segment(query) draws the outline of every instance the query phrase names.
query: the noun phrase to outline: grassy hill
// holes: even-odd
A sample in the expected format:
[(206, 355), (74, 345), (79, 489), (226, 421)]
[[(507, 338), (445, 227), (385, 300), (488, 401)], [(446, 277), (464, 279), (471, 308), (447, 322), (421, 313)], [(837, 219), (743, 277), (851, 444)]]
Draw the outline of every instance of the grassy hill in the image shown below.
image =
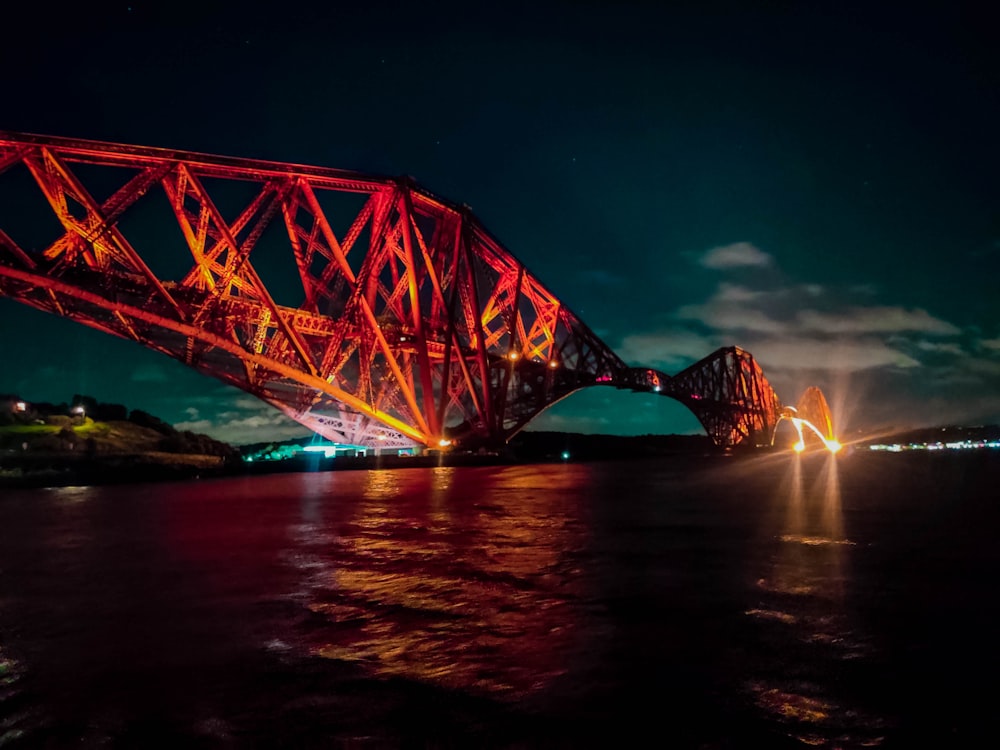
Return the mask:
[(239, 452), (229, 445), (200, 434), (177, 430), (158, 418), (138, 410), (128, 413), (123, 409), (112, 412), (116, 416), (128, 416), (124, 419), (95, 420), (80, 414), (48, 414), (28, 409), (22, 414), (5, 414), (0, 426), (0, 478), (6, 483), (95, 483), (181, 477), (223, 470), (239, 460)]
[(172, 428), (158, 429), (126, 420), (102, 422), (88, 418), (74, 419), (63, 416), (50, 416), (29, 424), (0, 425), (0, 450), (39, 453), (85, 453), (89, 455), (126, 455), (148, 453), (162, 453), (204, 455), (226, 458), (237, 454), (232, 447), (203, 435), (177, 431)]

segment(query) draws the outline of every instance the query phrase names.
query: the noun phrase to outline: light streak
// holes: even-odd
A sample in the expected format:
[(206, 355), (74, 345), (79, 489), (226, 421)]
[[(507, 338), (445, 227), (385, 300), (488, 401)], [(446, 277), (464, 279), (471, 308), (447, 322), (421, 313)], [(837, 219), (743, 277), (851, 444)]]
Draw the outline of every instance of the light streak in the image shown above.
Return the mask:
[(813, 424), (809, 421), (800, 417), (786, 416), (782, 416), (781, 419), (787, 419), (791, 421), (796, 430), (798, 436), (798, 440), (793, 446), (794, 451), (801, 454), (805, 449), (805, 443), (803, 430), (803, 426), (807, 427), (815, 433), (823, 443), (826, 449), (835, 454), (842, 449), (842, 444), (834, 438), (828, 438)]

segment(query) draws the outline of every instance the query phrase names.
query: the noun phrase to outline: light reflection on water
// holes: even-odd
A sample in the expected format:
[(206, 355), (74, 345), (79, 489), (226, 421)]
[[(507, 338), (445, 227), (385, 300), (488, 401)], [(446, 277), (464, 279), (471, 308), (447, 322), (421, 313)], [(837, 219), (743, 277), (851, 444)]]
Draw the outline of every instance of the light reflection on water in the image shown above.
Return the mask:
[[(745, 614), (787, 630), (782, 639), (825, 651), (818, 659), (832, 659), (834, 663), (863, 657), (870, 647), (845, 608), (846, 555), (853, 542), (845, 538), (837, 456), (825, 455), (818, 470), (813, 460), (808, 467), (816, 475), (810, 483), (804, 476), (804, 458), (797, 454), (792, 457), (775, 501), (785, 508), (785, 520), (770, 572), (756, 582), (765, 599), (774, 605), (749, 608)], [(798, 675), (793, 678), (779, 673), (765, 678), (751, 678), (747, 685), (759, 708), (786, 727), (788, 735), (805, 744), (818, 747), (877, 746), (883, 743), (884, 722), (849, 703), (851, 698), (839, 699), (821, 674)]]
[[(438, 467), (420, 475), (387, 471), (364, 474), (360, 502), (351, 502), (340, 533), (333, 534), (314, 517), (289, 526), (290, 560), (302, 575), (295, 597), (316, 616), (306, 637), (308, 653), (357, 665), (380, 677), (398, 676), (515, 699), (542, 689), (566, 671), (563, 665), (572, 658), (575, 620), (572, 592), (574, 571), (561, 561), (586, 546), (586, 531), (574, 502), (559, 502), (560, 493), (577, 489), (585, 482), (586, 467), (483, 471), (457, 482), (455, 467)], [(457, 534), (451, 519), (460, 511), (462, 528)]]
[(69, 503), (86, 501), (100, 492), (96, 488), (88, 486), (64, 486), (47, 488), (44, 491), (49, 493), (60, 501)]
[[(238, 737), (260, 738), (255, 746), (325, 747), (372, 736), (427, 739), (423, 746), (532, 747), (537, 720), (550, 728), (536, 746), (626, 746), (658, 730), (677, 747), (860, 747), (888, 745), (904, 724), (913, 739), (930, 721), (940, 737), (989, 728), (988, 701), (962, 680), (962, 663), (994, 665), (996, 552), (997, 507), (987, 499), (997, 477), (966, 462), (931, 485), (928, 472), (889, 471), (877, 456), (859, 465), (844, 457), (769, 457), (758, 460), (662, 461), (297, 474), (158, 485), (14, 492), (0, 500), (0, 743), (37, 747), (239, 746)], [(510, 743), (485, 741), (507, 726), (516, 728)]]

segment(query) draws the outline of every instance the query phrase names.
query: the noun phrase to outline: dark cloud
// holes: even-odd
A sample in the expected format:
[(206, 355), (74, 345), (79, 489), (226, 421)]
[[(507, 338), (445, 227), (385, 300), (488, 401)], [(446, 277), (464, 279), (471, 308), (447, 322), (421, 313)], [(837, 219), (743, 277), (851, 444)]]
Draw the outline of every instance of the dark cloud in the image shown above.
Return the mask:
[(264, 402), (233, 389), (227, 397), (214, 400), (208, 410), (204, 404), (201, 408), (191, 406), (186, 408), (187, 419), (174, 423), (176, 429), (203, 433), (217, 439), (236, 445), (247, 444), (264, 440), (279, 440), (307, 436), (310, 431)]
[(722, 345), (720, 339), (682, 328), (644, 333), (636, 333), (625, 337), (617, 348), (619, 355), (628, 363), (634, 366), (643, 366), (660, 368), (671, 374), (702, 358)]
[(897, 307), (874, 306), (865, 308), (850, 308), (831, 313), (823, 313), (812, 310), (804, 310), (798, 313), (797, 321), (803, 330), (834, 334), (916, 332), (941, 335), (958, 335), (961, 329), (952, 324), (930, 315), (926, 310)]
[[(954, 323), (920, 308), (885, 303), (887, 295), (866, 285), (849, 284), (840, 289), (832, 285), (790, 280), (770, 255), (749, 242), (713, 249), (702, 255), (703, 264), (720, 270), (750, 266), (754, 260), (770, 269), (768, 274), (743, 276), (738, 284), (731, 280), (718, 283), (703, 301), (679, 305), (671, 312), (672, 323), (624, 336), (618, 349), (631, 364), (647, 364), (674, 373), (720, 346), (736, 344), (751, 352), (783, 399), (794, 404), (794, 397), (810, 383), (843, 389), (846, 382), (865, 382), (864, 392), (879, 395), (879, 408), (858, 410), (855, 416), (863, 421), (889, 421), (895, 410), (894, 423), (921, 424), (953, 407), (954, 414), (986, 421), (996, 417), (995, 383), (1000, 375), (1000, 339), (976, 338)], [(930, 398), (934, 410), (918, 406)]]
[(701, 264), (707, 268), (725, 270), (749, 267), (769, 266), (773, 261), (772, 257), (749, 242), (739, 242), (733, 244), (715, 247), (707, 251), (700, 259)]

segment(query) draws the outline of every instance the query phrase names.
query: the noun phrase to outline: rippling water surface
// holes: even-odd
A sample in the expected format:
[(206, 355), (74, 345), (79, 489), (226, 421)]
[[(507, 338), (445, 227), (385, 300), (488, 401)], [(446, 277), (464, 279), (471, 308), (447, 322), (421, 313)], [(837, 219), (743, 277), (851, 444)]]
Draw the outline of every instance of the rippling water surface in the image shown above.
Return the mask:
[(997, 668), (998, 462), (989, 456), (957, 459), (856, 454), (833, 458), (785, 456), (290, 474), (172, 484), (6, 491), (0, 499), (0, 747), (568, 747), (648, 744), (666, 747), (971, 747), (992, 742)]

